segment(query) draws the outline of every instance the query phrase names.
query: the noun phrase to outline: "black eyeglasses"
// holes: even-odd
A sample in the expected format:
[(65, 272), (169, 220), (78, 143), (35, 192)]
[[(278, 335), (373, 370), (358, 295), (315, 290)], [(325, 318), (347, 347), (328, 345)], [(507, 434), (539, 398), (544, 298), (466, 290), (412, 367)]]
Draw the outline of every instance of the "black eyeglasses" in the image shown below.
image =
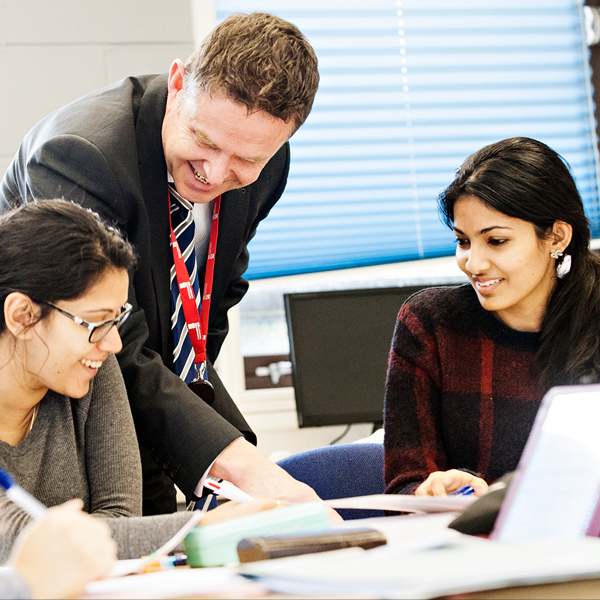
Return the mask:
[(128, 303), (124, 304), (119, 315), (115, 318), (96, 323), (91, 323), (84, 320), (79, 317), (72, 314), (49, 302), (43, 302), (75, 322), (87, 328), (89, 332), (88, 342), (92, 343), (96, 343), (103, 339), (114, 325), (118, 330), (128, 317), (132, 309), (132, 305)]

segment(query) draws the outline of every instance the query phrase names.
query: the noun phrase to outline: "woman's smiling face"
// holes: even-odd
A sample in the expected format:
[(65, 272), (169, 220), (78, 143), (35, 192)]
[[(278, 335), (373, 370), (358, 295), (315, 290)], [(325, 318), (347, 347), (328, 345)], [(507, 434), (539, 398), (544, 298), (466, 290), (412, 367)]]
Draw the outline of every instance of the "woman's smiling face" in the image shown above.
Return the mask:
[(506, 215), (488, 206), (474, 196), (462, 196), (455, 202), (453, 227), (457, 240), (456, 259), (459, 267), (468, 277), (476, 292), (481, 305), (510, 327), (522, 331), (539, 331), (546, 309), (547, 303), (556, 283), (555, 260), (549, 254), (557, 248), (553, 244), (553, 235), (544, 240), (539, 238), (532, 223)]
[[(28, 340), (25, 344), (27, 381), (31, 389), (42, 391), (50, 389), (73, 398), (83, 397), (89, 391), (89, 383), (110, 353), (118, 353), (123, 346), (116, 327), (111, 328), (104, 338), (95, 343), (89, 343), (89, 330), (55, 310), (51, 310), (48, 316), (34, 325)], [(126, 269), (109, 269), (101, 277), (81, 298), (69, 301), (60, 301), (55, 304), (60, 308), (89, 322), (98, 322), (114, 318), (118, 315), (127, 299), (129, 278)]]

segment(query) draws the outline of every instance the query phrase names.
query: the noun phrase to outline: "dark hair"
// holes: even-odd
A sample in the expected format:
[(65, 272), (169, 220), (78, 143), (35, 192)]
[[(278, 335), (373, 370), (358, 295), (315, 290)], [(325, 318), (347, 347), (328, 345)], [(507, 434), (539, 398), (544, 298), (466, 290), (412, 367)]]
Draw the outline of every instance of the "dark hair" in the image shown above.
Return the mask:
[(305, 37), (294, 24), (262, 11), (248, 14), (236, 13), (229, 16), (209, 33), (198, 50), (191, 56), (186, 65), (183, 87), (186, 97), (191, 97), (199, 90), (210, 93), (221, 93), (231, 100), (244, 104), (250, 113), (261, 110), (286, 122), (294, 122), (294, 130), (299, 128), (310, 113), (319, 82), (318, 63), (315, 52)]
[(443, 221), (452, 228), (455, 202), (462, 196), (472, 195), (499, 212), (532, 223), (539, 239), (547, 238), (555, 221), (559, 220), (571, 224), (573, 231), (572, 240), (564, 252), (572, 257), (571, 272), (562, 279), (558, 279), (542, 323), (536, 359), (541, 391), (545, 391), (553, 386), (598, 381), (600, 374), (600, 258), (589, 250), (590, 234), (589, 222), (584, 212), (583, 204), (569, 167), (562, 157), (546, 145), (533, 139), (518, 137), (504, 140), (485, 147), (469, 157), (457, 171), (455, 179), (439, 197), (439, 205)]
[[(98, 281), (108, 269), (130, 269), (136, 264), (136, 257), (132, 247), (117, 230), (104, 224), (96, 213), (64, 200), (40, 200), (27, 203), (0, 216), (0, 306), (4, 306), (5, 298), (12, 292), (20, 292), (28, 296), (41, 307), (40, 320), (45, 317), (51, 309), (42, 303), (77, 299)], [(4, 333), (6, 326), (3, 310), (0, 314), (0, 334)]]

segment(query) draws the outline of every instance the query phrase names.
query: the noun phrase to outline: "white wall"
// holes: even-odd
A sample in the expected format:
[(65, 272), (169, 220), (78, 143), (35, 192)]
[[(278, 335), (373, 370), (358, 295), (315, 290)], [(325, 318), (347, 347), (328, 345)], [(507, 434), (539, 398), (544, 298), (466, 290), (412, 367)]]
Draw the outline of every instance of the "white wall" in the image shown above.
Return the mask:
[(86, 93), (131, 75), (166, 72), (174, 58), (187, 59), (193, 48), (192, 13), (189, 0), (103, 0), (99, 2), (84, 2), (80, 0), (0, 0), (0, 80), (2, 84), (0, 120), (0, 173), (4, 173), (23, 136), (41, 117)]

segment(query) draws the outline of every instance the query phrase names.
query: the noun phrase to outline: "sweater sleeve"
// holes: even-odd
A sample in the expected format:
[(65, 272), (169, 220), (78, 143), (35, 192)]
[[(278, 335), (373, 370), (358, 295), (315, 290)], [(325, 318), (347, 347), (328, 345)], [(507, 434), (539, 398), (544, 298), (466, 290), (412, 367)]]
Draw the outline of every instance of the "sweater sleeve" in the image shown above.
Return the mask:
[[(124, 559), (137, 558), (154, 552), (173, 536), (193, 515), (189, 512), (178, 512), (170, 514), (151, 516), (110, 518), (104, 520), (110, 528), (112, 536), (118, 544), (118, 559)], [(181, 543), (174, 551), (184, 551)]]
[(138, 516), (142, 513), (141, 500), (142, 494), (141, 465), (135, 431), (132, 417), (123, 380), (115, 357), (111, 354), (94, 380), (94, 387), (85, 426), (85, 459), (90, 498), (89, 513), (101, 517)]
[(101, 517), (108, 525), (117, 544), (120, 559), (137, 558), (155, 551), (178, 531), (190, 517), (190, 513), (186, 512), (147, 517), (141, 517), (141, 466), (133, 421), (122, 377), (115, 357), (111, 355), (96, 377), (86, 425), (86, 464), (90, 494), (90, 513), (96, 517)]
[(434, 329), (420, 319), (427, 298), (420, 294), (404, 304), (399, 313), (393, 337), (387, 373), (384, 417), (385, 421), (385, 471), (386, 493), (412, 493), (431, 472), (446, 469), (446, 460), (443, 445), (440, 421), (441, 389), (441, 373), (439, 356)]

